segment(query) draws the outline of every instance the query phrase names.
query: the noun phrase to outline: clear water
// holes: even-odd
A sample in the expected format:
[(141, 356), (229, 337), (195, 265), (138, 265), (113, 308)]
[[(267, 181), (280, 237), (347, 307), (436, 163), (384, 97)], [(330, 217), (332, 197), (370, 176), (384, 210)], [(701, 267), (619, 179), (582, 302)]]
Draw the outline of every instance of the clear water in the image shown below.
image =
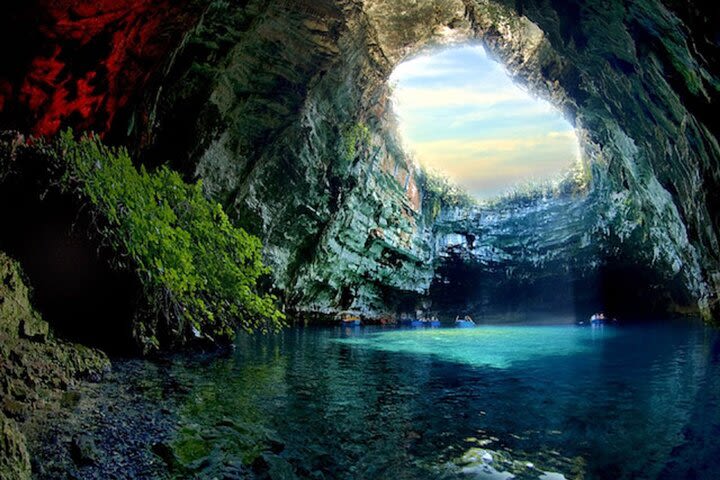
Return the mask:
[(372, 328), (346, 329), (295, 329), (276, 337), (239, 336), (234, 357), (186, 366), (193, 373), (195, 384), (181, 413), (181, 425), (175, 445), (178, 455), (202, 476), (220, 476), (243, 463), (252, 463), (275, 479), (292, 477), (360, 479), (513, 478), (571, 479), (720, 478), (720, 336), (716, 330), (694, 325), (667, 324), (594, 328), (569, 326), (525, 326), (406, 330)]

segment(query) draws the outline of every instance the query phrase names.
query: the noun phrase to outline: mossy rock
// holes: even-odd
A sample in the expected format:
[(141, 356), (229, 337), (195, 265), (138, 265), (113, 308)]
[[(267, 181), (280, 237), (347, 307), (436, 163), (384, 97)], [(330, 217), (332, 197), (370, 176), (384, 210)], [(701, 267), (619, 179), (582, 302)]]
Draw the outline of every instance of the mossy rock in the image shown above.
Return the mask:
[(0, 251), (0, 332), (10, 338), (14, 339), (19, 337), (43, 341), (47, 338), (49, 329), (48, 324), (41, 319), (39, 314), (35, 311), (30, 302), (30, 291), (23, 279), (22, 271), (16, 262)]
[(30, 457), (27, 450), (25, 436), (17, 429), (17, 424), (0, 413), (0, 480), (22, 480), (31, 478), (31, 472)]

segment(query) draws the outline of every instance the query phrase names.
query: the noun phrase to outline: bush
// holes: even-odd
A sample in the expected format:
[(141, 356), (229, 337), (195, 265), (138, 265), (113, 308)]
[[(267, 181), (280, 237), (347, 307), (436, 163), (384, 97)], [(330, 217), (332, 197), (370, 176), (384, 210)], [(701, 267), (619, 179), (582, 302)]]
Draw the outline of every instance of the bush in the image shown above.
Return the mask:
[(577, 196), (586, 194), (590, 190), (592, 178), (589, 169), (577, 162), (570, 167), (556, 178), (543, 181), (529, 181), (516, 185), (502, 195), (484, 202), (486, 206), (505, 204), (514, 204), (521, 205), (533, 203), (545, 199)]
[(478, 205), (478, 201), (461, 186), (439, 173), (423, 169), (423, 184), (425, 195), (424, 201), (429, 209), (431, 215), (431, 219), (435, 219), (443, 208), (472, 208)]
[[(210, 202), (203, 196), (201, 183), (186, 184), (179, 174), (165, 167), (151, 173), (142, 168), (135, 168), (126, 150), (109, 148), (92, 136), (84, 136), (77, 142), (70, 130), (59, 136), (55, 155), (61, 174), (60, 186), (66, 192), (75, 194), (90, 204), (103, 243), (111, 247), (119, 264), (136, 271), (143, 287), (148, 311), (135, 322), (135, 335), (146, 350), (160, 347), (159, 333), (176, 341), (194, 337), (203, 337), (215, 340), (231, 338), (237, 325), (248, 332), (277, 330), (283, 325), (284, 315), (277, 309), (275, 296), (258, 294), (257, 281), (269, 272), (262, 262), (260, 240), (241, 229), (233, 226), (219, 204)], [(157, 326), (163, 321), (168, 332)]]
[(358, 123), (346, 127), (342, 132), (341, 136), (342, 150), (342, 156), (346, 165), (349, 165), (354, 160), (358, 153), (360, 151), (368, 146), (370, 142), (370, 131), (366, 124)]

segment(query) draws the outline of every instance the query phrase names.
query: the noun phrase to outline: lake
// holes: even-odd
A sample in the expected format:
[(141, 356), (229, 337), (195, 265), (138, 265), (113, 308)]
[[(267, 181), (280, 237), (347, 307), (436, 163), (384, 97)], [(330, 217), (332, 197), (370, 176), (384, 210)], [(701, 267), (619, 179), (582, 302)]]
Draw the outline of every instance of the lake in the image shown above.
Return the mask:
[(178, 411), (178, 427), (171, 446), (186, 470), (202, 478), (242, 476), (250, 471), (267, 478), (420, 479), (572, 479), (717, 478), (720, 471), (720, 337), (716, 330), (686, 321), (626, 326), (481, 326), (474, 329), (438, 328), (403, 329), (375, 327), (343, 328), (296, 328), (270, 337), (239, 335), (233, 355), (208, 361), (176, 360), (172, 369), (191, 386)]

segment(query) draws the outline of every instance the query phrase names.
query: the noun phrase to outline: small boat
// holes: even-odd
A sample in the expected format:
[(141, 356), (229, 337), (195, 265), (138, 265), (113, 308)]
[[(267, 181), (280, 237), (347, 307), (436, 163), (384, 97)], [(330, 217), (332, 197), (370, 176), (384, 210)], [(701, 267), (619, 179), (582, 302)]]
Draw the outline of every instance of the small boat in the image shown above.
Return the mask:
[(476, 327), (476, 325), (473, 321), (465, 320), (458, 320), (455, 322), (455, 326), (459, 328), (471, 328)]
[(341, 325), (347, 327), (357, 327), (361, 326), (361, 320), (359, 316), (350, 312), (342, 312), (336, 316), (340, 321)]
[(438, 320), (432, 320), (434, 321), (426, 322), (432, 327), (439, 327), (441, 326), (441, 322)]

